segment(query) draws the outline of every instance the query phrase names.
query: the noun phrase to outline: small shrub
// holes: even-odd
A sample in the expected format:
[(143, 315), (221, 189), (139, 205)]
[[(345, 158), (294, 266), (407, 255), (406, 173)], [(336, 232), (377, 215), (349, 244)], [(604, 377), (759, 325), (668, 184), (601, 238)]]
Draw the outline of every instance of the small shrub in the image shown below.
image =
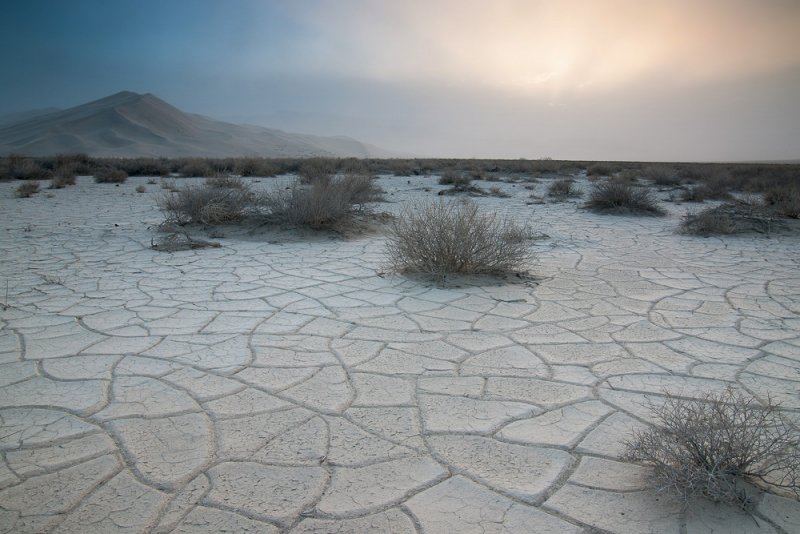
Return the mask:
[(704, 497), (716, 502), (724, 502), (746, 508), (750, 505), (741, 483), (746, 480), (789, 491), (800, 498), (800, 435), (780, 413), (777, 405), (768, 400), (765, 406), (729, 386), (721, 393), (709, 393), (695, 400), (688, 400), (669, 395), (661, 406), (649, 405), (656, 419), (656, 428), (634, 433), (633, 438), (626, 443), (628, 460), (644, 462), (654, 467), (653, 481), (656, 489), (670, 492), (678, 496), (686, 506), (698, 497)]
[(329, 158), (311, 158), (303, 162), (300, 166), (299, 173), (302, 183), (309, 184), (319, 180), (327, 180), (332, 178), (336, 173), (338, 168), (336, 160)]
[(614, 181), (595, 182), (590, 193), (590, 198), (585, 207), (590, 210), (598, 213), (629, 214), (659, 216), (664, 215), (665, 211), (659, 206), (657, 200), (649, 189), (634, 186), (625, 183)]
[(102, 167), (94, 170), (94, 178), (96, 183), (116, 183), (114, 184), (124, 183), (128, 177), (127, 173), (123, 170), (111, 167)]
[(656, 166), (649, 166), (644, 169), (642, 174), (646, 178), (651, 180), (655, 185), (664, 186), (676, 186), (681, 183), (681, 179), (675, 170), (665, 165), (658, 165)]
[(529, 229), (509, 219), (500, 218), (494, 213), (481, 213), (477, 205), (470, 202), (446, 202), (441, 200), (437, 202), (421, 203), (411, 207), (406, 207), (390, 228), (386, 249), (387, 255), (392, 268), (399, 272), (410, 272), (440, 275), (448, 273), (495, 274), (524, 270), (530, 258)]
[(724, 235), (736, 233), (738, 229), (736, 222), (729, 213), (716, 207), (698, 211), (689, 211), (683, 218), (679, 229), (680, 233), (705, 236), (710, 235)]
[(143, 185), (138, 185), (135, 190), (138, 193), (145, 193), (146, 191), (146, 187)]
[(704, 202), (707, 198), (706, 194), (707, 194), (706, 188), (702, 186), (690, 186), (682, 191), (680, 197), (681, 200), (687, 202)]
[(252, 207), (253, 195), (249, 188), (217, 188), (204, 185), (181, 189), (172, 193), (161, 193), (156, 200), (158, 206), (165, 214), (168, 221), (180, 224), (191, 223), (214, 224), (225, 224), (241, 221)]
[(456, 188), (461, 187), (468, 187), (472, 181), (472, 177), (463, 175), (459, 173), (451, 171), (447, 171), (441, 175), (438, 181), (439, 185), (451, 185)]
[(215, 177), (206, 178), (205, 183), (208, 187), (216, 188), (245, 189), (249, 187), (246, 182), (245, 182), (239, 178), (231, 176), (219, 176)]
[(580, 190), (576, 188), (573, 180), (571, 179), (565, 178), (556, 180), (549, 185), (547, 192), (548, 196), (560, 199), (564, 199), (568, 197), (579, 197), (581, 194)]
[(587, 176), (611, 176), (614, 172), (614, 168), (609, 164), (600, 162), (602, 163), (595, 163), (587, 167)]
[(72, 166), (65, 166), (57, 169), (54, 173), (50, 181), (50, 189), (61, 189), (65, 187), (75, 185), (76, 183), (76, 175)]
[(796, 218), (800, 217), (800, 186), (795, 185), (786, 187), (776, 187), (768, 190), (764, 195), (764, 202), (768, 205), (773, 207), (777, 212), (786, 217), (792, 218)]
[(234, 173), (244, 177), (268, 177), (278, 175), (278, 168), (268, 160), (261, 158), (243, 158), (235, 160), (234, 165)]
[(364, 213), (366, 209), (365, 204), (382, 200), (382, 190), (376, 187), (370, 177), (362, 175), (350, 175), (342, 178), (320, 179), (314, 181), (309, 185), (305, 185), (299, 180), (287, 189), (268, 193), (260, 199), (259, 205), (266, 208), (269, 222), (296, 227), (303, 227), (317, 230), (341, 228), (353, 222), (354, 216), (359, 212)]
[(160, 187), (165, 190), (172, 192), (176, 192), (180, 191), (180, 189), (175, 181), (170, 179), (162, 179)]
[(488, 190), (489, 195), (500, 198), (509, 198), (510, 196), (509, 194), (504, 191), (498, 186), (491, 186)]
[(15, 193), (17, 197), (22, 198), (30, 198), (33, 194), (38, 193), (40, 189), (40, 185), (38, 181), (25, 181), (16, 188)]
[(200, 159), (189, 159), (182, 164), (178, 171), (182, 177), (212, 177), (217, 176), (218, 172), (212, 166), (208, 160)]

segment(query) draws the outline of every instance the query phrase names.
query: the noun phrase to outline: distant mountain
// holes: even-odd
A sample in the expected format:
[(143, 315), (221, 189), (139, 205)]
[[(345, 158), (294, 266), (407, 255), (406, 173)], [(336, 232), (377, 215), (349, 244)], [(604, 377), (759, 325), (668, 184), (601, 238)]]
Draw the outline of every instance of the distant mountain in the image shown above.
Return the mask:
[(140, 94), (124, 91), (105, 98), (64, 110), (34, 112), (17, 114), (18, 119), (0, 123), (0, 154), (50, 155), (58, 153), (79, 152), (98, 157), (183, 157), (187, 156), (214, 157), (255, 156), (268, 157), (305, 157), (318, 156), (341, 157), (395, 157), (393, 153), (348, 137), (329, 137), (288, 133), (280, 130), (221, 122), (200, 115), (185, 113), (151, 94)]
[(58, 108), (49, 107), (51, 108), (44, 108), (0, 115), (0, 127), (9, 125), (31, 119), (40, 116), (55, 112), (62, 111)]

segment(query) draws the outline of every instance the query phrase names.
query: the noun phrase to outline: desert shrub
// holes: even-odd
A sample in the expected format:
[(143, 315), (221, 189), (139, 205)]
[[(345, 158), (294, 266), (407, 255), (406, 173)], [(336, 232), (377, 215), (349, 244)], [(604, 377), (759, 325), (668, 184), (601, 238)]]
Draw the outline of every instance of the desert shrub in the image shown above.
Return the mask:
[(269, 161), (263, 158), (241, 158), (234, 161), (234, 173), (244, 177), (258, 176), (259, 177), (268, 177), (278, 175), (278, 167)]
[(5, 178), (23, 180), (47, 180), (50, 176), (51, 172), (42, 161), (29, 157), (9, 155), (7, 159), (7, 165), (5, 171)]
[(205, 179), (205, 185), (212, 188), (246, 189), (249, 187), (247, 183), (239, 178), (232, 176), (218, 176)]
[(651, 180), (655, 185), (664, 186), (675, 186), (681, 184), (681, 179), (678, 174), (674, 169), (664, 165), (654, 165), (645, 168), (642, 173), (644, 177)]
[(615, 169), (611, 165), (607, 163), (599, 162), (601, 163), (595, 163), (587, 167), (587, 176), (610, 176), (614, 173)]
[(296, 227), (303, 227), (317, 230), (341, 228), (352, 222), (355, 215), (366, 211), (365, 204), (382, 200), (382, 190), (375, 186), (374, 181), (367, 175), (349, 175), (341, 178), (318, 179), (309, 184), (304, 184), (299, 180), (286, 189), (278, 190), (265, 194), (259, 201), (259, 205), (265, 209), (268, 222)]
[(180, 189), (175, 192), (163, 192), (156, 199), (157, 204), (169, 221), (180, 224), (191, 223), (214, 224), (223, 224), (237, 222), (243, 219), (252, 208), (253, 195), (249, 188), (221, 188), (202, 185)]
[(706, 199), (706, 189), (702, 186), (690, 186), (682, 191), (680, 195), (680, 200), (688, 202), (704, 202)]
[(728, 386), (723, 392), (706, 394), (694, 401), (667, 395), (663, 405), (650, 404), (650, 408), (656, 419), (656, 428), (634, 432), (633, 438), (627, 442), (627, 459), (647, 463), (654, 468), (653, 481), (656, 488), (674, 493), (687, 505), (700, 496), (716, 502), (735, 504), (745, 508), (749, 505), (742, 483), (746, 480), (789, 491), (800, 497), (800, 435), (781, 414), (778, 406), (768, 399), (766, 405)]
[(25, 181), (16, 188), (15, 193), (17, 197), (22, 198), (28, 198), (39, 191), (40, 185), (38, 181)]
[(115, 184), (123, 183), (127, 180), (128, 174), (123, 170), (111, 167), (101, 167), (94, 170), (94, 179), (96, 183), (117, 183)]
[(730, 192), (732, 188), (732, 182), (730, 173), (724, 170), (716, 169), (709, 172), (695, 188), (699, 189), (704, 198), (722, 200), (731, 198)]
[(181, 191), (177, 184), (175, 180), (162, 178), (160, 186), (163, 189), (172, 192), (176, 192)]
[(426, 202), (406, 207), (390, 227), (386, 250), (391, 267), (398, 272), (410, 272), (441, 275), (448, 273), (494, 274), (524, 270), (532, 255), (529, 245), (529, 229), (510, 219), (500, 218), (494, 213), (482, 213), (476, 203), (469, 202)]
[(60, 167), (55, 170), (51, 178), (49, 187), (52, 189), (59, 189), (76, 184), (76, 173), (73, 165), (69, 164)]
[(445, 171), (440, 177), (438, 181), (439, 185), (451, 185), (455, 187), (465, 187), (469, 186), (472, 181), (472, 177), (464, 175), (460, 173), (452, 171)]
[(665, 211), (660, 207), (657, 200), (649, 189), (635, 186), (622, 182), (608, 180), (593, 184), (588, 202), (584, 205), (589, 210), (600, 213), (645, 215), (658, 216), (664, 215)]
[(556, 180), (549, 185), (547, 192), (548, 196), (561, 199), (572, 197), (580, 196), (581, 194), (580, 190), (576, 188), (573, 180), (571, 179), (565, 178)]
[(763, 204), (752, 198), (746, 198), (733, 200), (698, 212), (689, 212), (685, 215), (678, 231), (686, 234), (703, 235), (745, 233), (764, 233), (768, 234), (774, 229), (781, 228), (775, 219), (781, 219), (774, 207)]
[(336, 173), (338, 168), (337, 161), (331, 158), (311, 158), (301, 163), (299, 170), (299, 175), (302, 182), (308, 184), (318, 180), (326, 180), (332, 178)]
[(188, 159), (179, 167), (178, 172), (184, 177), (212, 177), (217, 176), (218, 172), (211, 165), (208, 160), (202, 159)]
[(777, 212), (784, 216), (792, 218), (796, 218), (800, 217), (800, 186), (794, 185), (786, 187), (775, 187), (765, 192), (764, 197), (764, 202), (768, 205), (772, 206)]
[(719, 209), (716, 207), (698, 211), (690, 211), (685, 214), (679, 228), (680, 233), (695, 235), (723, 235), (736, 233), (738, 229), (736, 222), (728, 212)]
[(495, 197), (502, 198), (509, 198), (510, 196), (511, 195), (504, 191), (498, 186), (493, 186), (488, 189), (488, 194)]

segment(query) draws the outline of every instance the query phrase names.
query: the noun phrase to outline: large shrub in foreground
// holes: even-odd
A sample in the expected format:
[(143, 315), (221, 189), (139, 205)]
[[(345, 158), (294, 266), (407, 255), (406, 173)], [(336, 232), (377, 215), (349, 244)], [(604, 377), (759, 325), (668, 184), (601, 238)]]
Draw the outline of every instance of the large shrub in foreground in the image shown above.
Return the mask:
[(496, 213), (482, 213), (476, 203), (440, 200), (436, 202), (424, 202), (405, 208), (390, 228), (386, 249), (390, 264), (396, 271), (442, 275), (448, 273), (483, 274), (497, 274), (524, 270), (532, 255), (529, 245), (529, 229), (512, 220), (498, 217)]
[(699, 497), (740, 506), (747, 509), (750, 505), (743, 482), (754, 482), (793, 493), (800, 498), (800, 435), (780, 413), (776, 404), (769, 399), (764, 406), (751, 396), (729, 387), (718, 393), (708, 393), (697, 399), (690, 400), (668, 395), (662, 405), (651, 404), (650, 408), (656, 419), (656, 426), (649, 430), (636, 432), (627, 445), (626, 459), (643, 462), (653, 467), (653, 484), (656, 489), (673, 493), (687, 506)]

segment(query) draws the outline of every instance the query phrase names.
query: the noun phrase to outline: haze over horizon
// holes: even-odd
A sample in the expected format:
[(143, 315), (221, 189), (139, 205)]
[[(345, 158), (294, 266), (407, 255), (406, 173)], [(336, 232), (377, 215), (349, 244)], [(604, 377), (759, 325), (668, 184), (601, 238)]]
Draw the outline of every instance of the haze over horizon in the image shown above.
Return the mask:
[(8, 82), (0, 86), (0, 114), (47, 107), (66, 108), (125, 90), (154, 94), (181, 109), (222, 120), (321, 135), (345, 135), (395, 151), (424, 156), (689, 161), (800, 160), (800, 3), (795, 0), (566, 0), (555, 2), (532, 0), (445, 0), (392, 2), (299, 0), (294, 2), (243, 0), (233, 3), (199, 0), (105, 2), (98, 0), (58, 2), (7, 0), (0, 26), (0, 56)]

